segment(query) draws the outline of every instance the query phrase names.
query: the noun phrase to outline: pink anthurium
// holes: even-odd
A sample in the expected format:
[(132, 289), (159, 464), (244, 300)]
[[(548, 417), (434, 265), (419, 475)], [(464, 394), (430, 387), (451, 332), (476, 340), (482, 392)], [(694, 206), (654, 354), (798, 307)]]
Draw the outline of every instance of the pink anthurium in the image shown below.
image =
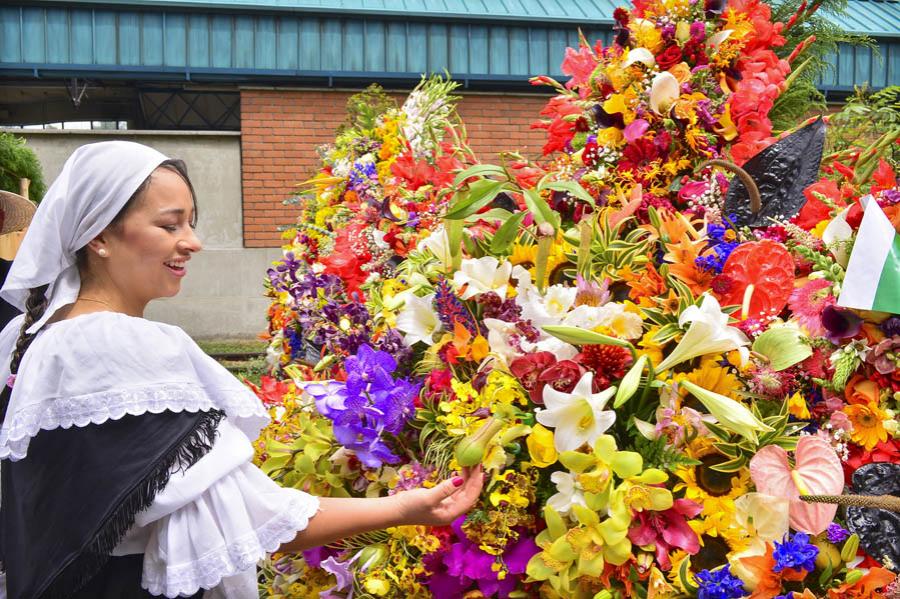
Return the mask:
[(774, 496), (787, 498), (790, 502), (789, 512), (790, 524), (795, 530), (815, 535), (823, 532), (832, 521), (837, 511), (837, 505), (807, 503), (800, 500), (800, 495), (837, 495), (843, 493), (844, 477), (840, 461), (832, 447), (819, 437), (804, 436), (799, 439), (795, 452), (795, 466), (791, 469), (786, 451), (778, 446), (770, 445), (760, 449), (750, 462), (750, 473), (759, 492)]

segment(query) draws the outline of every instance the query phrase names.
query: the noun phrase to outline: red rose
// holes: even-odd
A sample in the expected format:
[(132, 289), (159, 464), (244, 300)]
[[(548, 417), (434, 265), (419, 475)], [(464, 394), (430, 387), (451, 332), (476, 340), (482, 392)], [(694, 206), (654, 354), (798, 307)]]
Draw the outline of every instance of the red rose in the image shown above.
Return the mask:
[(672, 45), (668, 47), (660, 54), (655, 58), (661, 70), (667, 70), (683, 60), (683, 54), (681, 48), (676, 45)]

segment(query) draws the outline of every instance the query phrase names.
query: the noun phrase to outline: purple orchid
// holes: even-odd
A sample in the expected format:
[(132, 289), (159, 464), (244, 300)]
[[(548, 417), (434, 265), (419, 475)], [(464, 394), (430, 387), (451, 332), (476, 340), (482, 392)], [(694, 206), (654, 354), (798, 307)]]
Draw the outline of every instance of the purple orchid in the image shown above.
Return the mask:
[(829, 305), (824, 308), (821, 317), (822, 324), (826, 330), (826, 336), (834, 344), (839, 345), (841, 340), (857, 335), (861, 329), (863, 321), (861, 318), (851, 311), (838, 308), (833, 305)]

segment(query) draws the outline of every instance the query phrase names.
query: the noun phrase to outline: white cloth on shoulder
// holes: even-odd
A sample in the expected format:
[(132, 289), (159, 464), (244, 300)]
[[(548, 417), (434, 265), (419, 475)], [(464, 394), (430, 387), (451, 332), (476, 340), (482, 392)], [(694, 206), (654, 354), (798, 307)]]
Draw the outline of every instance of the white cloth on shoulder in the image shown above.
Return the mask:
[[(0, 458), (21, 459), (26, 456), (29, 442), (39, 431), (99, 424), (131, 414), (208, 410), (214, 408), (224, 411), (230, 420), (252, 440), (269, 421), (266, 410), (254, 393), (200, 349), (186, 333), (178, 327), (113, 312), (95, 312), (44, 326), (24, 355), (14, 384), (6, 417), (0, 429)], [(21, 323), (20, 317), (11, 322), (0, 335), (0, 356), (10, 355)], [(9, 361), (0, 363), (0, 382), (9, 377)]]
[(153, 594), (171, 598), (195, 594), (200, 588), (209, 589), (204, 598), (254, 599), (258, 597), (256, 563), (306, 527), (318, 509), (318, 498), (297, 490), (280, 487), (250, 462), (254, 450), (246, 436), (226, 419), (220, 423), (218, 437), (212, 450), (186, 471), (173, 474), (166, 488), (157, 495), (151, 507), (138, 515), (133, 528), (114, 551), (114, 555), (144, 553), (142, 586)]
[[(254, 393), (205, 353), (178, 327), (113, 312), (96, 312), (43, 326), (22, 360), (0, 434), (0, 457), (18, 460), (26, 456), (30, 439), (41, 431), (99, 424), (128, 415), (218, 409), (226, 412), (211, 450), (186, 471), (173, 472), (166, 487), (157, 494), (151, 507), (138, 515), (134, 526), (115, 550), (114, 555), (144, 553), (142, 586), (154, 594), (174, 597), (193, 594), (203, 587), (206, 599), (256, 599), (256, 562), (304, 529), (318, 509), (318, 499), (295, 489), (282, 488), (252, 464), (252, 442), (268, 422), (268, 413)], [(10, 354), (22, 322), (18, 317), (0, 333), (0, 356)], [(5, 381), (9, 374), (8, 361), (0, 364), (0, 380)]]

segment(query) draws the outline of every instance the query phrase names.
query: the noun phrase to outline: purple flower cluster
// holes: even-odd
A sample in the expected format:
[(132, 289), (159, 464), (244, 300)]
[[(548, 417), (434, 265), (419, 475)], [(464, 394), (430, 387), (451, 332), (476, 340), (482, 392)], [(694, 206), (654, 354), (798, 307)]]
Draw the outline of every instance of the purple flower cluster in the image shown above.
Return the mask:
[(726, 233), (729, 229), (723, 225), (709, 224), (707, 228), (707, 232), (713, 252), (714, 253), (696, 258), (695, 263), (698, 267), (719, 274), (721, 273), (726, 261), (732, 252), (739, 244), (740, 242), (726, 241)]
[(379, 468), (383, 463), (397, 464), (400, 460), (385, 443), (385, 434), (398, 435), (415, 410), (414, 401), (421, 386), (404, 379), (396, 379), (392, 376), (397, 367), (397, 362), (389, 353), (375, 350), (368, 345), (361, 345), (357, 353), (344, 361), (347, 378), (345, 382), (330, 381), (309, 383), (303, 389), (314, 398), (317, 410), (333, 422), (334, 437), (344, 447), (353, 451), (359, 460), (368, 468)]
[(435, 295), (434, 302), (436, 311), (445, 330), (454, 331), (454, 323), (458, 322), (466, 328), (473, 336), (479, 333), (478, 327), (472, 316), (454, 292), (446, 278), (440, 277), (435, 286)]
[(533, 539), (524, 535), (517, 541), (510, 544), (500, 558), (509, 573), (502, 581), (493, 567), (498, 557), (487, 553), (467, 538), (462, 528), (466, 517), (460, 517), (451, 526), (458, 540), (450, 545), (446, 552), (440, 551), (425, 556), (425, 564), (433, 573), (427, 583), (434, 597), (463, 597), (475, 584), (483, 597), (507, 597), (515, 589), (517, 576), (524, 573), (528, 562), (539, 550)]

